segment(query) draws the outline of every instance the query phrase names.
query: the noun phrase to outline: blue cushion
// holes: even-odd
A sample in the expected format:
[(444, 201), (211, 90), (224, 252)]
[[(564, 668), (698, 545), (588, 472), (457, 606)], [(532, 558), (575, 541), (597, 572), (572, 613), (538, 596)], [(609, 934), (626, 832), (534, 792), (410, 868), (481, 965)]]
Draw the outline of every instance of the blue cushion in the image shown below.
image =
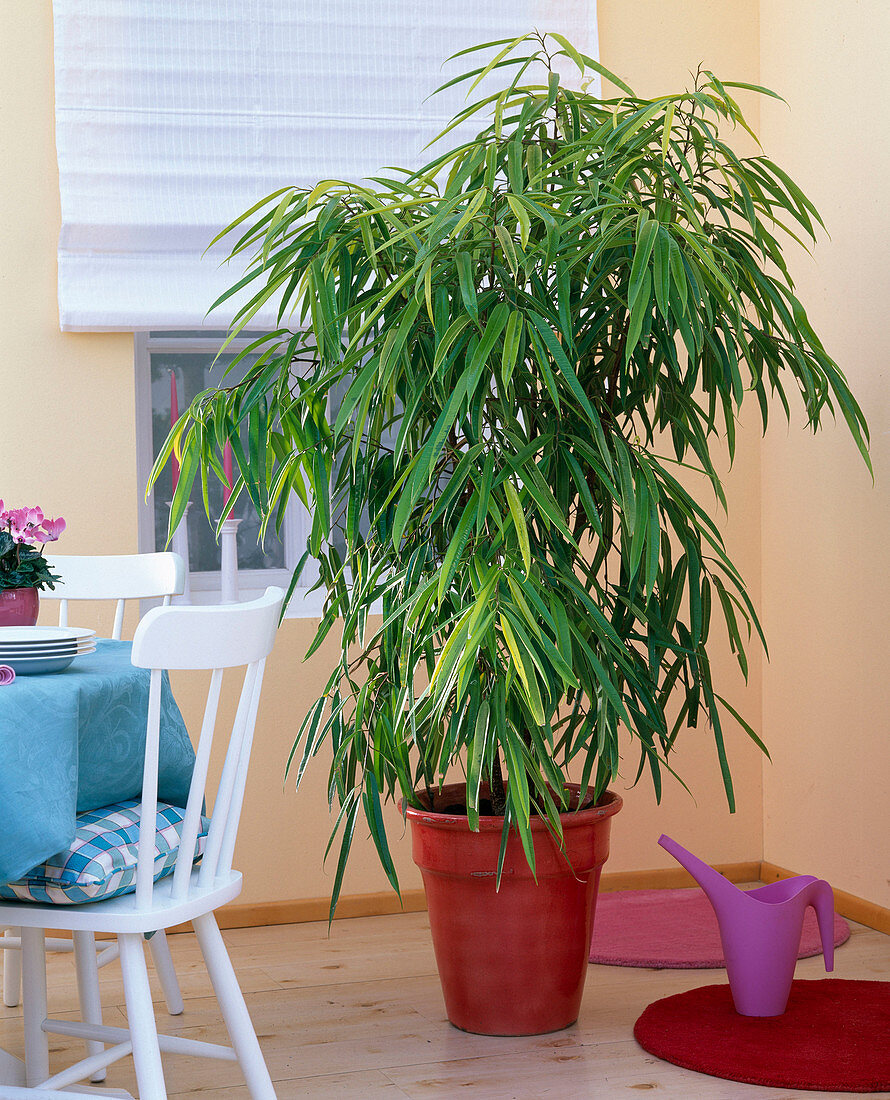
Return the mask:
[[(109, 898), (135, 891), (139, 828), (139, 800), (129, 800), (78, 814), (75, 838), (70, 846), (33, 869), (16, 882), (0, 885), (0, 899), (59, 904), (75, 904)], [(157, 809), (157, 824), (153, 880), (157, 881), (173, 871), (179, 848), (185, 810), (159, 801)], [(202, 817), (194, 859), (198, 863), (204, 851), (209, 821)]]

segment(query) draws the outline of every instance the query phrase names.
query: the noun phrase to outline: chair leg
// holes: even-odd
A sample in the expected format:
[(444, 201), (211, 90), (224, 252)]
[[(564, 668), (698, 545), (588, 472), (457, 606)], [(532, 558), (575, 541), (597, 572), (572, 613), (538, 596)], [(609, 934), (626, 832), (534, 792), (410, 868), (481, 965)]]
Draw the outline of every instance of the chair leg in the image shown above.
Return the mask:
[(248, 1087), (252, 1100), (276, 1100), (276, 1094), (251, 1020), (224, 942), (212, 913), (206, 913), (193, 919), (193, 925), (221, 1011)]
[[(21, 955), (18, 949), (9, 949), (4, 952), (3, 987), (3, 1004), (8, 1007), (16, 1007), (20, 1004), (21, 986)], [(2, 939), (7, 936), (11, 938), (19, 934), (19, 929), (8, 929), (0, 940), (0, 948), (2, 948)]]
[(184, 1005), (178, 981), (173, 964), (169, 946), (164, 930), (160, 930), (148, 940), (154, 966), (163, 989), (169, 1015), (180, 1015), (184, 1009)]
[(118, 935), (127, 1013), (140, 1100), (166, 1100), (167, 1096), (144, 952), (142, 934), (128, 933)]
[[(102, 1025), (102, 1013), (99, 989), (95, 937), (92, 932), (82, 931), (74, 931), (73, 936), (75, 966), (81, 1014), (82, 1019), (85, 1023)], [(85, 1040), (87, 1056), (103, 1053), (105, 1047), (102, 1042), (95, 1040)], [(95, 1084), (105, 1080), (106, 1071), (103, 1067), (90, 1078)]]
[(22, 955), (22, 986), (25, 1041), (26, 1085), (34, 1087), (49, 1077), (49, 1045), (47, 1033), (43, 1031), (43, 1025), (47, 1017), (47, 993), (45, 947), (45, 934), (43, 929), (29, 927), (21, 929)]

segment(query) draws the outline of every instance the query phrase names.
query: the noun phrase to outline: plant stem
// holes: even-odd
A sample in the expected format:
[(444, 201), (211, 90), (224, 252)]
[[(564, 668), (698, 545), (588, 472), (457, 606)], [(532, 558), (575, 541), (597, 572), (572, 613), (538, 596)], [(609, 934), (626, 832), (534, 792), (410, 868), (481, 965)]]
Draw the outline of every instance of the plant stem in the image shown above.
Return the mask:
[(492, 816), (504, 816), (506, 808), (506, 797), (500, 761), (499, 752), (495, 751), (493, 756), (490, 780), (492, 811)]

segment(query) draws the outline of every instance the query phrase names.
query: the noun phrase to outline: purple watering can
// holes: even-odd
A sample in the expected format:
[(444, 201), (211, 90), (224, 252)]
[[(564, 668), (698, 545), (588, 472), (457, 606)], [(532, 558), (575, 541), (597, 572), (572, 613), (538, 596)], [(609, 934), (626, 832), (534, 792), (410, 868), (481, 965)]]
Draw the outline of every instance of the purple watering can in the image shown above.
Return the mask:
[(832, 887), (825, 881), (808, 875), (779, 881), (750, 891), (741, 890), (708, 865), (666, 835), (662, 835), (658, 843), (685, 867), (705, 892), (713, 907), (718, 921), (730, 986), (736, 1011), (741, 1015), (763, 1017), (782, 1015), (787, 1005), (799, 949), (805, 909), (810, 905), (815, 909), (821, 938), (826, 971), (834, 969), (834, 905)]

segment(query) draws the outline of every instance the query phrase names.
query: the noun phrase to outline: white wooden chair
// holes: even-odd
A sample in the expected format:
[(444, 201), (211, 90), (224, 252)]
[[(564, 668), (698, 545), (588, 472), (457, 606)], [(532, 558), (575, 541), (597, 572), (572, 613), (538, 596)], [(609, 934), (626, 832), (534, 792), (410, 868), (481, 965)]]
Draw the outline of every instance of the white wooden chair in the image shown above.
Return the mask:
[[(94, 1095), (93, 1090), (61, 1092), (128, 1054), (133, 1054), (140, 1100), (167, 1100), (160, 1052), (238, 1060), (252, 1100), (275, 1100), (275, 1091), (213, 911), (241, 892), (242, 875), (231, 868), (266, 657), (273, 648), (284, 592), (272, 587), (260, 599), (240, 605), (154, 608), (138, 625), (133, 643), (132, 664), (152, 670), (134, 892), (71, 906), (0, 901), (0, 922), (22, 927), (26, 1088), (9, 1088), (1, 1094), (7, 1097)], [(161, 676), (164, 669), (213, 670), (173, 873), (153, 883), (158, 808), (157, 783)], [(144, 956), (144, 935), (190, 921), (193, 925), (233, 1047), (227, 1047), (177, 1036), (158, 1035)], [(119, 942), (128, 1021), (128, 1028), (47, 1018), (44, 930), (72, 930), (76, 946), (97, 932), (116, 933)], [(200, 835), (211, 751), (224, 670), (246, 666), (240, 697), (214, 799), (201, 862), (195, 867), (192, 859)], [(50, 1033), (81, 1038), (99, 1047), (98, 1051), (50, 1077), (48, 1049)]]
[[(125, 555), (69, 556), (50, 555), (51, 564), (62, 579), (53, 590), (42, 592), (41, 600), (60, 600), (59, 626), (68, 626), (69, 600), (117, 601), (111, 638), (121, 639), (126, 599), (161, 598), (167, 606), (172, 596), (183, 592), (185, 581), (185, 566), (182, 558), (173, 552)], [(8, 1008), (19, 1005), (21, 982), (21, 942), (17, 929), (9, 929), (0, 939), (0, 949), (4, 949), (3, 1002)], [(161, 932), (150, 941), (153, 961), (164, 991), (168, 1009), (175, 1016), (183, 1011), (183, 1002), (165, 936)], [(119, 955), (116, 943), (100, 952), (97, 961), (99, 966), (106, 965)], [(47, 943), (48, 950), (73, 951), (71, 940), (50, 939)]]
[(116, 600), (117, 604), (111, 638), (121, 639), (126, 600), (164, 597), (164, 605), (169, 604), (171, 596), (183, 593), (185, 583), (185, 564), (177, 553), (163, 552), (140, 554), (88, 556), (64, 556), (49, 554), (49, 561), (62, 579), (53, 590), (41, 593), (41, 600), (60, 600), (59, 626), (68, 626), (69, 601), (93, 601)]

